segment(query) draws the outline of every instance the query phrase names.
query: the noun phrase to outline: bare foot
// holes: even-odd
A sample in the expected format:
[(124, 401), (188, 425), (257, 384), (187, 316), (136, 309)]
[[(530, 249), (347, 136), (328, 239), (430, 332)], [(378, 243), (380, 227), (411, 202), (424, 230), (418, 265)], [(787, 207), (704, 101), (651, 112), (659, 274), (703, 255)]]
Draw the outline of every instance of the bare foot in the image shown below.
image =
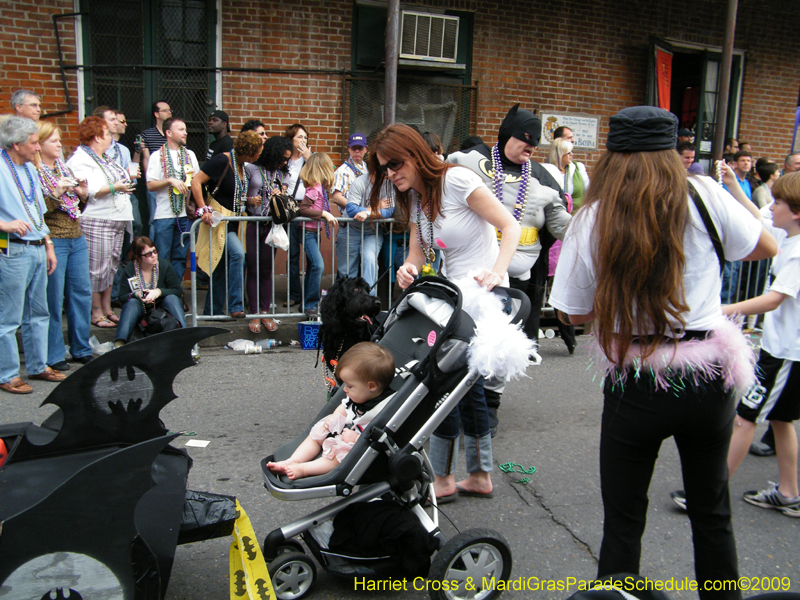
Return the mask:
[(306, 465), (303, 463), (294, 463), (286, 466), (284, 471), (291, 481), (292, 480), (302, 478), (306, 476)]
[(482, 472), (478, 472), (469, 475), (467, 479), (460, 481), (455, 484), (458, 488), (472, 492), (483, 494), (488, 494), (492, 492), (493, 486), (489, 474)]
[(456, 492), (456, 487), (454, 475), (453, 474), (444, 477), (436, 476), (433, 487), (436, 497), (439, 498), (452, 495)]
[(270, 471), (278, 473), (287, 473), (286, 468), (291, 465), (297, 464), (297, 460), (287, 459), (287, 460), (275, 462), (268, 462), (266, 466)]

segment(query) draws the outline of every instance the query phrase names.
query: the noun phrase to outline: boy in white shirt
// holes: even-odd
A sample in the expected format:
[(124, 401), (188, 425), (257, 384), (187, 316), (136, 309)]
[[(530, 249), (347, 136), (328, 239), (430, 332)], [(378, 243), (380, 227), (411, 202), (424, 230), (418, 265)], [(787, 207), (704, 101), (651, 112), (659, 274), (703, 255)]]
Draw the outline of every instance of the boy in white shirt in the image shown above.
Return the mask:
[(800, 297), (800, 176), (799, 172), (781, 177), (773, 187), (774, 202), (770, 208), (772, 215), (772, 229), (783, 231), (771, 232), (778, 239), (784, 237), (771, 271), (772, 280), (769, 292), (752, 299), (721, 307), (726, 315), (740, 314), (749, 315), (765, 314), (761, 352), (758, 364), (758, 381), (740, 401), (728, 456), (728, 473), (732, 476), (749, 450), (758, 423), (769, 420), (774, 430), (780, 482), (764, 490), (744, 493), (744, 500), (752, 505), (779, 510), (787, 516), (800, 517), (800, 496), (797, 472), (798, 444), (794, 421), (800, 418)]

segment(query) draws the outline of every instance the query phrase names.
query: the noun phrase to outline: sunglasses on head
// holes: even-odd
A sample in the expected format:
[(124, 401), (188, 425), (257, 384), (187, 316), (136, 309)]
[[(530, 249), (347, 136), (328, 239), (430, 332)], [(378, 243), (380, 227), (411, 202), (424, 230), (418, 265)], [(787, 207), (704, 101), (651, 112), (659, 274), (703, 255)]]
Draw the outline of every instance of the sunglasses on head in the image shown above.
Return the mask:
[(158, 253), (157, 249), (154, 248), (154, 249), (141, 255), (144, 258), (149, 257), (155, 255), (159, 254)]
[(385, 175), (387, 173), (387, 169), (391, 169), (391, 170), (396, 172), (404, 166), (404, 161), (397, 159), (391, 159), (385, 163), (378, 166), (378, 171), (381, 175)]

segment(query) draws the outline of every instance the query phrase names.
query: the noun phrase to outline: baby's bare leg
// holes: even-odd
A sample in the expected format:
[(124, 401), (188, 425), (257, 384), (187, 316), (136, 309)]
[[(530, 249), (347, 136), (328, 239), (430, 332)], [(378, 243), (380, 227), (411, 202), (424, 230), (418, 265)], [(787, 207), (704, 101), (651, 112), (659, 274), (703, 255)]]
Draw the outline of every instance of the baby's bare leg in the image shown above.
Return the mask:
[(285, 466), (285, 472), (291, 480), (328, 473), (340, 464), (338, 460), (321, 457), (313, 461), (300, 463)]
[(281, 461), (267, 463), (267, 468), (274, 472), (281, 472), (285, 473), (287, 466), (310, 461), (318, 455), (321, 449), (321, 445), (310, 437), (307, 437), (288, 459)]

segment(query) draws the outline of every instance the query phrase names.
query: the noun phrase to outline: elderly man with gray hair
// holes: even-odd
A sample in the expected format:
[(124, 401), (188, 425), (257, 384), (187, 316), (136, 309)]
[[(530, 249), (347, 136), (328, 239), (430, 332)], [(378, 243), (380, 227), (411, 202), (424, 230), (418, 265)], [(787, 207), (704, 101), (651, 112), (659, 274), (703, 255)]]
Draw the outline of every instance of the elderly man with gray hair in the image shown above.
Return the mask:
[(56, 256), (44, 217), (46, 207), (36, 171), (31, 162), (36, 152), (40, 150), (36, 125), (31, 119), (11, 115), (0, 123), (0, 207), (0, 229), (6, 239), (4, 244), (0, 244), (0, 389), (13, 394), (32, 393), (32, 388), (19, 377), (20, 361), (15, 335), (16, 330), (21, 327), (24, 352), (29, 379), (59, 382), (66, 378), (64, 374), (51, 369), (47, 364), (49, 313), (47, 302), (47, 276), (56, 269)]
[(11, 103), (15, 113), (18, 116), (30, 119), (34, 121), (38, 121), (41, 114), (41, 110), (40, 97), (37, 93), (30, 90), (22, 89), (14, 92), (11, 97)]

